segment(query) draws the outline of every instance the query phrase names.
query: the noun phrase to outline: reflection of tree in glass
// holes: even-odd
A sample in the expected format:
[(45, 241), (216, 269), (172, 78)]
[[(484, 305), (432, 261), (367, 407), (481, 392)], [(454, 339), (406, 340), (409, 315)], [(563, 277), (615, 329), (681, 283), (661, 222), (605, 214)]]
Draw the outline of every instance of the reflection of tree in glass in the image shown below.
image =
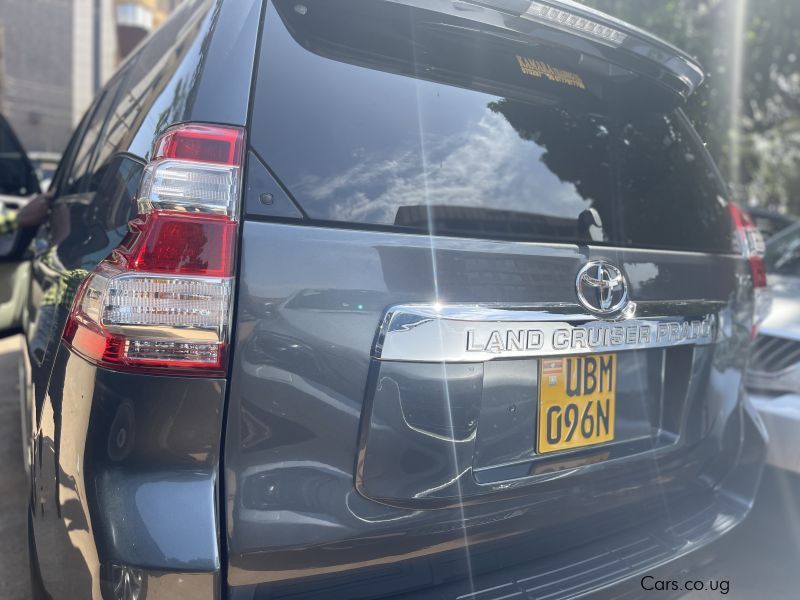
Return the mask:
[(489, 104), (490, 109), (504, 115), (522, 138), (534, 141), (546, 150), (539, 159), (562, 181), (571, 182), (582, 197), (591, 201), (603, 221), (606, 239), (626, 245), (648, 245), (652, 247), (682, 247), (712, 250), (723, 250), (730, 247), (730, 229), (725, 206), (719, 199), (725, 195), (712, 168), (677, 116), (643, 109), (626, 108), (608, 116), (533, 106), (507, 99)]
[(488, 104), (492, 112), (503, 115), (522, 139), (532, 141), (545, 149), (540, 158), (542, 163), (563, 182), (572, 183), (582, 198), (591, 201), (591, 206), (599, 212), (607, 231), (612, 222), (612, 179), (610, 159), (609, 128), (599, 116), (574, 115), (564, 110), (540, 107), (508, 99), (502, 99)]

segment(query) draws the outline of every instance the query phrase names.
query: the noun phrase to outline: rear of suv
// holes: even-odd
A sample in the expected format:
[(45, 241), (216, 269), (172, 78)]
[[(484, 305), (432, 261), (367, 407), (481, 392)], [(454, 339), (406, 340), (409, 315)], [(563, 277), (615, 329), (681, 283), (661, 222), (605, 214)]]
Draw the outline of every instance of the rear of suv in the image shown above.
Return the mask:
[(499, 598), (572, 597), (603, 589), (676, 560), (716, 540), (744, 518), (754, 498), (764, 451), (763, 428), (742, 395), (742, 376), (764, 275), (749, 228), (680, 106), (704, 78), (692, 58), (637, 29), (571, 2), (362, 0), (188, 2), (120, 68), (81, 123), (54, 178), (52, 214), (24, 257), (30, 271), (20, 323), (26, 338), (25, 451), (31, 470), (30, 536), (35, 587), (52, 598)]

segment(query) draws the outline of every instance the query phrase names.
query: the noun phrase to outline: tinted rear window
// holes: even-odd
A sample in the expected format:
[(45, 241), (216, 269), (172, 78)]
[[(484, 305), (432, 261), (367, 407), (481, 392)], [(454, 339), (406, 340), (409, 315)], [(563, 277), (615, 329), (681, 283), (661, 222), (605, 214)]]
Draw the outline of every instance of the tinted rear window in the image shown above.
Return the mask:
[(590, 242), (625, 246), (727, 252), (731, 250), (730, 223), (718, 177), (682, 115), (668, 103), (672, 100), (636, 75), (583, 56), (578, 50), (538, 43), (454, 17), (375, 0), (330, 0), (303, 3), (271, 2), (264, 29), (251, 134), (252, 145), (294, 197), (310, 219), (450, 235), (533, 241)]

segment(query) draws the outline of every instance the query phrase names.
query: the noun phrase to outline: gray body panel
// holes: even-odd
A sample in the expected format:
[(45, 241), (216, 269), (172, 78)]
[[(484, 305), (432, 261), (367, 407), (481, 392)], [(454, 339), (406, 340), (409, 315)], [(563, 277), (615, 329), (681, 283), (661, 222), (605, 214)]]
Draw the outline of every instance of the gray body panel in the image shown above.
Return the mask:
[[(749, 342), (752, 294), (739, 283), (748, 279), (747, 263), (738, 257), (557, 245), (486, 241), (251, 222), (244, 225), (236, 336), (225, 449), (228, 579), (235, 597), (281, 597), (298, 584), (307, 593), (341, 583), (341, 597), (363, 597), (437, 583), (449, 572), (478, 573), (493, 568), (492, 557), (505, 556), (506, 565), (564, 551), (625, 529), (652, 527), (682, 508), (690, 515), (707, 511), (727, 474), (738, 472), (740, 443), (745, 430), (756, 455), (763, 444), (757, 427), (741, 408), (740, 393), (745, 351)], [(490, 408), (535, 393), (535, 362), (505, 375), (496, 369), (491, 377), (507, 378), (495, 398), (469, 387), (470, 377), (487, 387), (491, 374), (455, 373), (460, 364), (431, 361), (432, 349), (426, 355), (440, 384), (450, 391), (449, 415), (460, 398), (477, 398), (478, 421), (462, 440), (418, 433), (392, 406), (407, 399), (380, 391), (403, 375), (383, 371), (404, 361), (381, 361), (376, 345), (385, 315), (398, 305), (461, 305), (535, 309), (565, 303), (576, 319), (575, 275), (586, 260), (602, 258), (624, 266), (635, 303), (656, 302), (672, 315), (699, 316), (697, 298), (716, 308), (716, 343), (667, 349), (665, 408), (678, 410), (664, 436), (625, 451), (586, 449), (541, 460), (535, 453), (481, 458), (475, 447), (492, 448), (492, 434), (480, 430), (493, 421)], [(500, 445), (510, 446), (531, 433), (523, 423), (504, 423)], [(513, 359), (461, 363), (475, 372), (491, 364), (509, 369)], [(396, 575), (422, 559), (424, 575), (397, 579)], [(745, 514), (749, 492), (742, 496), (735, 523)], [(367, 568), (354, 588), (343, 582)], [(442, 403), (442, 389), (424, 399)], [(757, 481), (757, 466), (744, 481)], [(412, 371), (411, 380), (421, 382), (420, 371)], [(313, 307), (303, 299), (315, 296)]]

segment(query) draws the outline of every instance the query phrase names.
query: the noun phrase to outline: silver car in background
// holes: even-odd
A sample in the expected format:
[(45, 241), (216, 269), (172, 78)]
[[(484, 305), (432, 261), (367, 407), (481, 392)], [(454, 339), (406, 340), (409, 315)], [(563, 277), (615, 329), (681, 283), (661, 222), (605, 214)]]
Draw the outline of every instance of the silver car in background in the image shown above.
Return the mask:
[(765, 260), (772, 297), (772, 306), (768, 317), (760, 327), (750, 360), (747, 381), (751, 399), (763, 418), (770, 435), (768, 462), (773, 465), (800, 474), (800, 223), (783, 231), (768, 241)]

